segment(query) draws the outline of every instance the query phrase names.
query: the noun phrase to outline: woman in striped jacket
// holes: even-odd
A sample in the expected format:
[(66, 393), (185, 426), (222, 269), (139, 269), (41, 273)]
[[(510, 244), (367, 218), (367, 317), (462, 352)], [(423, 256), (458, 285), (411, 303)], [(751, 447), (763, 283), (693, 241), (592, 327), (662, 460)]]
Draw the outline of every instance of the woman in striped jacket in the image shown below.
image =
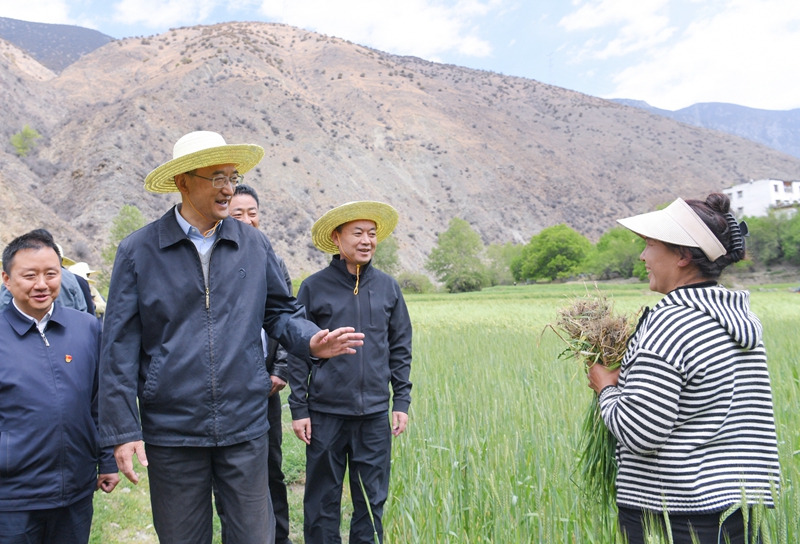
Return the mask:
[(640, 257), (645, 262), (651, 290), (667, 295), (651, 310), (642, 316), (619, 370), (611, 372), (596, 364), (589, 371), (590, 386), (598, 393), (603, 420), (618, 441), (617, 501), (620, 528), (631, 544), (645, 542), (646, 526), (665, 529), (668, 523), (675, 543), (693, 543), (692, 534), (702, 543), (745, 542), (743, 508), (761, 504), (771, 508), (779, 483), (779, 463), (771, 392), (760, 321), (749, 309), (749, 292), (727, 290), (716, 282), (725, 267), (745, 257), (743, 226), (729, 212), (729, 197), (714, 192), (704, 201), (679, 199), (663, 210), (619, 220), (621, 224), (644, 238), (647, 244)]

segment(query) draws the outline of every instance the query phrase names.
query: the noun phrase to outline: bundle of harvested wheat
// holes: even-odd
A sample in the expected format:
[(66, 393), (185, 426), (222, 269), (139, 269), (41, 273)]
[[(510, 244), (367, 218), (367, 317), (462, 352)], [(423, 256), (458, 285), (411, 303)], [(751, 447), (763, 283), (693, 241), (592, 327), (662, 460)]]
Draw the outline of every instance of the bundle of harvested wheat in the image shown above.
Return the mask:
[[(559, 310), (557, 324), (548, 326), (565, 342), (567, 348), (558, 356), (563, 359), (576, 358), (584, 362), (586, 370), (596, 363), (611, 369), (619, 368), (627, 346), (627, 340), (632, 332), (632, 320), (624, 315), (614, 315), (612, 303), (600, 291), (596, 291), (573, 299), (571, 304)], [(580, 453), (578, 470), (586, 493), (610, 507), (615, 502), (615, 481), (617, 470), (615, 455), (616, 440), (602, 421), (597, 395), (593, 394), (591, 403), (586, 413), (582, 427)]]

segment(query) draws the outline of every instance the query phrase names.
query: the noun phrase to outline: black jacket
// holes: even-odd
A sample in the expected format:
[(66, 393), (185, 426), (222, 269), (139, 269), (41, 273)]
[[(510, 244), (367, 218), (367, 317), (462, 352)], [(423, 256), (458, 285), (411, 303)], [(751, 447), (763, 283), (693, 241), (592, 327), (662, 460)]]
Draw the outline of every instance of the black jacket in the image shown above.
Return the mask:
[(305, 305), (308, 318), (324, 330), (350, 326), (365, 334), (364, 343), (355, 354), (343, 355), (320, 366), (316, 366), (290, 356), (289, 365), (291, 392), (289, 402), (293, 419), (308, 418), (310, 410), (346, 417), (368, 416), (389, 411), (389, 382), (392, 386), (393, 411), (407, 412), (411, 400), (410, 393), (412, 385), (409, 379), (411, 361), (412, 329), (408, 312), (398, 283), (390, 276), (366, 264), (361, 270), (358, 295), (354, 294), (356, 279), (347, 269), (344, 261), (336, 255), (329, 266), (304, 280), (298, 294), (298, 301)]
[[(275, 338), (268, 337), (268, 344), (267, 353), (265, 361), (266, 367), (268, 373), (277, 377), (288, 383), (289, 379), (288, 374), (288, 352), (279, 343)], [(285, 279), (288, 291), (292, 294), (293, 290), (292, 280), (284, 261), (281, 257), (276, 255), (280, 267)]]
[(270, 243), (262, 232), (230, 217), (218, 226), (218, 237), (211, 251), (209, 269), (209, 287), (206, 291), (201, 261), (196, 248), (178, 224), (173, 207), (160, 219), (131, 234), (119, 245), (112, 275), (104, 326), (100, 373), (100, 437), (102, 445), (115, 445), (138, 440), (161, 446), (228, 446), (257, 438), (268, 432), (267, 399), (272, 384), (265, 367), (260, 328), (279, 340), (293, 354), (304, 359), (309, 356), (309, 340), (319, 329), (304, 318), (304, 312), (289, 292)]

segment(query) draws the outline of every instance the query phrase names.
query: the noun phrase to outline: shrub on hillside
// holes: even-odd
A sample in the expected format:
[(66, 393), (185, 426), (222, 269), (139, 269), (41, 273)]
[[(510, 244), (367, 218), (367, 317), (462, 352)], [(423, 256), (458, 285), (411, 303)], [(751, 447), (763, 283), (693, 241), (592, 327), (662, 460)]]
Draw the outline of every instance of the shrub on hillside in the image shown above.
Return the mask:
[(36, 140), (42, 138), (40, 133), (26, 124), (21, 131), (15, 134), (11, 137), (10, 141), (18, 156), (25, 157), (33, 150), (36, 145)]

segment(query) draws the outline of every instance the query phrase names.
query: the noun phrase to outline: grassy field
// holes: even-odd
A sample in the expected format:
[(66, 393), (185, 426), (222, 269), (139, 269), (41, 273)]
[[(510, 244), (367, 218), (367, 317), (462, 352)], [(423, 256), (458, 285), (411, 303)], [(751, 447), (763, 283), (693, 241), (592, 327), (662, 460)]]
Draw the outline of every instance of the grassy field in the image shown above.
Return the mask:
[[(413, 399), (408, 432), (394, 441), (391, 491), (385, 514), (386, 542), (516, 543), (523, 542), (613, 543), (613, 529), (592, 498), (584, 496), (574, 476), (577, 435), (584, 409), (593, 395), (577, 362), (556, 360), (561, 347), (555, 334), (543, 330), (569, 295), (586, 292), (583, 284), (496, 287), (479, 293), (456, 295), (419, 295), (406, 297), (414, 325)], [(752, 289), (752, 307), (764, 324), (774, 397), (783, 479), (780, 507), (769, 514), (772, 542), (800, 542), (800, 383), (797, 360), (800, 349), (800, 294), (791, 294), (785, 284)], [(155, 542), (145, 479), (138, 487), (123, 484), (111, 495), (96, 494), (92, 542)], [(617, 311), (634, 312), (661, 299), (643, 284), (601, 286), (615, 301)], [(291, 482), (302, 482), (304, 461), (302, 444), (291, 434), (287, 409), (284, 414), (285, 469)], [(296, 484), (291, 493), (293, 541), (302, 541), (302, 485)], [(345, 529), (350, 508), (345, 505)]]

